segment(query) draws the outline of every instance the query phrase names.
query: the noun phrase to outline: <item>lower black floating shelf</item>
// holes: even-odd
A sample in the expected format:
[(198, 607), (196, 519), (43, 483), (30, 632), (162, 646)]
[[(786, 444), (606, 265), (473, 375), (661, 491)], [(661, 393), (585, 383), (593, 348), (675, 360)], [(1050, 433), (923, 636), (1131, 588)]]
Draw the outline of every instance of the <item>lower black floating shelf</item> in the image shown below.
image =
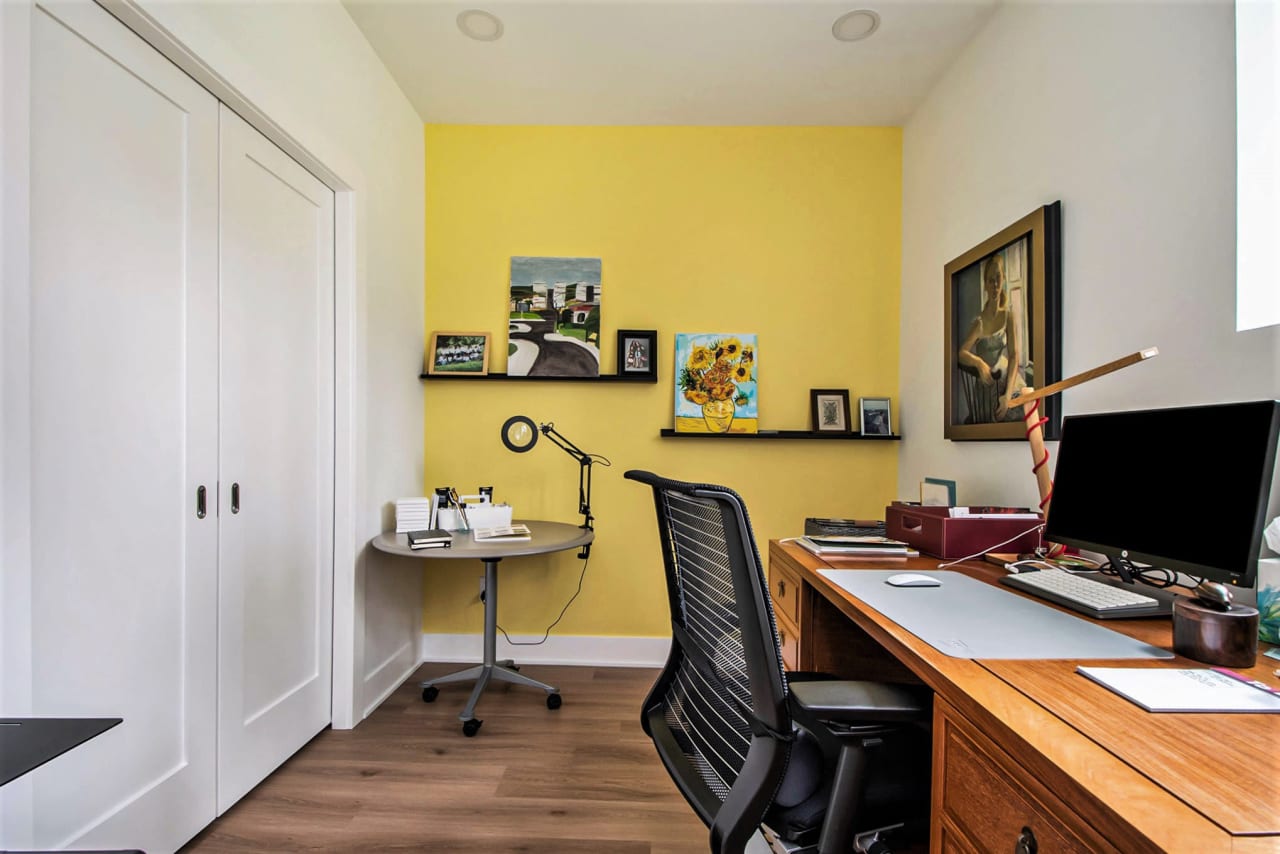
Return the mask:
[(509, 375), (505, 373), (467, 374), (452, 374), (448, 373), (432, 374), (421, 373), (420, 380), (473, 380), (549, 382), (601, 382), (656, 383), (656, 377), (644, 375), (606, 374), (590, 377)]
[(802, 430), (785, 430), (763, 431), (755, 433), (722, 433), (678, 432), (673, 429), (660, 429), (660, 437), (668, 438), (735, 439), (748, 440), (753, 439), (820, 440), (901, 441), (901, 435), (864, 435), (860, 433), (843, 433)]

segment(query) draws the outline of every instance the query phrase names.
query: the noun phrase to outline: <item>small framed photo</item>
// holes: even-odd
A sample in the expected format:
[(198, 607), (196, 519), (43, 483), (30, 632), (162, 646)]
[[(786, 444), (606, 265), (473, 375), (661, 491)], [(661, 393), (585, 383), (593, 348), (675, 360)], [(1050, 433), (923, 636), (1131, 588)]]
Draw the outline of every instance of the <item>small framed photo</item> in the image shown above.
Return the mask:
[(617, 334), (617, 371), (620, 376), (642, 377), (656, 380), (657, 372), (657, 348), (656, 344), (657, 334), (656, 330), (619, 330)]
[(920, 505), (925, 506), (944, 506), (953, 507), (957, 506), (956, 497), (956, 482), (952, 480), (929, 477), (925, 477), (920, 483)]
[(849, 391), (845, 389), (812, 389), (810, 393), (811, 401), (811, 430), (817, 432), (852, 433)]
[(859, 398), (861, 434), (866, 435), (880, 435), (887, 436), (892, 435), (890, 416), (890, 398)]
[(428, 346), (426, 371), (428, 375), (486, 375), (488, 366), (490, 334), (486, 332), (432, 332)]

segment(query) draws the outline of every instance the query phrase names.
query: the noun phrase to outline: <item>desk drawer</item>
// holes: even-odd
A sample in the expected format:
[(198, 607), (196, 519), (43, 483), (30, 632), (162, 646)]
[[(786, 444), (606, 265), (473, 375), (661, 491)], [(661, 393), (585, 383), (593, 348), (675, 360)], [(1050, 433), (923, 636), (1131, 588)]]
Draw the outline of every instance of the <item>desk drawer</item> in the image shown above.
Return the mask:
[(776, 621), (780, 644), (781, 655), (785, 669), (789, 671), (799, 670), (799, 633), (795, 626), (775, 612)]
[(801, 583), (799, 577), (779, 561), (771, 560), (769, 573), (770, 585), (769, 591), (772, 599), (775, 613), (791, 622), (794, 627), (800, 624), (800, 601)]
[(1057, 800), (1001, 750), (977, 732), (950, 706), (938, 700), (935, 704), (935, 728), (934, 807), (941, 824), (933, 833), (942, 850), (995, 852), (1012, 851), (1071, 852), (1116, 852), (1065, 804)]

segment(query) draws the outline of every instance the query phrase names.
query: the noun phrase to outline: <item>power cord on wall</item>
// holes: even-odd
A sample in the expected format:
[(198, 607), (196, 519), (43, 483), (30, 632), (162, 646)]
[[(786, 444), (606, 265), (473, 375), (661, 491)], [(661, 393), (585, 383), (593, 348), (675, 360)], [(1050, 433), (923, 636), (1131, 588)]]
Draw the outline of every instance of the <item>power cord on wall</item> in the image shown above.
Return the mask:
[(549, 637), (550, 632), (561, 620), (569, 607), (582, 591), (585, 574), (589, 565), (589, 557), (584, 559), (576, 591), (565, 604), (557, 618), (547, 628), (542, 638), (537, 641), (522, 642), (512, 640), (505, 629), (501, 625), (497, 625), (497, 629), (501, 632), (508, 643), (515, 646), (532, 646), (544, 644)]

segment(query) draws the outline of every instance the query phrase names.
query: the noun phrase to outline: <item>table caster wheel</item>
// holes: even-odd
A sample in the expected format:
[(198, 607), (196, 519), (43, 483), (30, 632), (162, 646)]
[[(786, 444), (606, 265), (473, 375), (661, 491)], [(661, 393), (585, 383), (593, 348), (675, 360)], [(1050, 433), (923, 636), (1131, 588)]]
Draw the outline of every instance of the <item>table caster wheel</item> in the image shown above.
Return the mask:
[(550, 693), (546, 699), (546, 704), (548, 709), (553, 710), (560, 708), (562, 704), (562, 696), (558, 693)]
[(479, 730), (483, 722), (482, 720), (472, 718), (463, 723), (463, 734), (467, 737), (474, 737)]
[(423, 702), (430, 703), (436, 700), (440, 690), (434, 686), (428, 686), (423, 689), (422, 697)]

